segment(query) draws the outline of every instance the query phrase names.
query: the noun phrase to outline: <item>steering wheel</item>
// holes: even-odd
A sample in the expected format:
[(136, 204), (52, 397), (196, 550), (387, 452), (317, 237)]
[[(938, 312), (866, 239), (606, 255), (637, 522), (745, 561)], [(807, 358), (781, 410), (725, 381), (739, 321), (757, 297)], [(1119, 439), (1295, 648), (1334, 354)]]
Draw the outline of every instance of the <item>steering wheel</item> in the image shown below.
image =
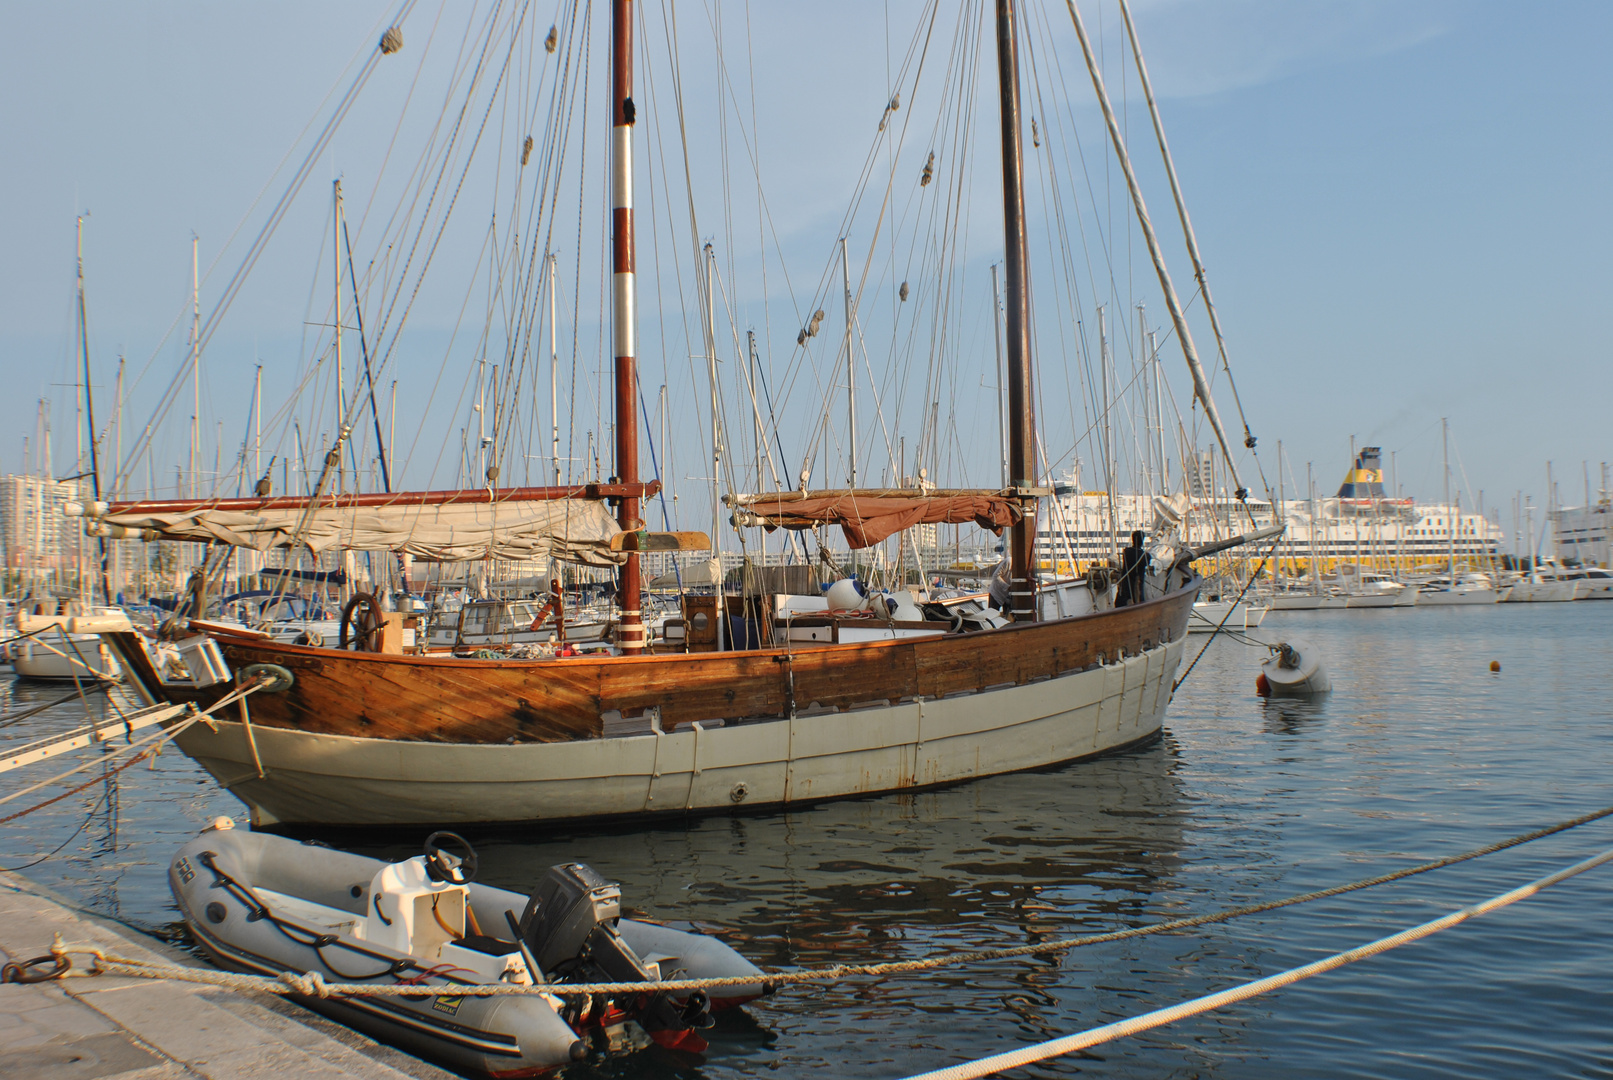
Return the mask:
[(348, 649), (350, 636), (353, 642), (352, 648), (358, 651), (380, 652), (381, 648), (384, 616), (377, 598), (372, 593), (357, 591), (342, 608), (339, 643), (339, 648)]
[[(478, 856), (472, 845), (461, 836), (451, 831), (436, 831), (426, 838), (423, 850), (428, 877), (434, 881), (444, 881), (454, 884), (468, 884), (475, 880), (478, 866)], [(462, 850), (463, 855), (456, 855), (444, 848), (444, 842), (450, 842)]]

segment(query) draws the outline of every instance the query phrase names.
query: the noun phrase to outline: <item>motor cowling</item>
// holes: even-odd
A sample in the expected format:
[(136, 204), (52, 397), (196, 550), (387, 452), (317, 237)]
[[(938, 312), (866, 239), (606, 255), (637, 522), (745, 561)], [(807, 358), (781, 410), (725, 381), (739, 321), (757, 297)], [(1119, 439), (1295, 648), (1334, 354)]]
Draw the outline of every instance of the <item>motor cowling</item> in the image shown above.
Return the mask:
[(529, 898), (519, 924), (521, 935), (545, 974), (562, 979), (589, 962), (616, 981), (650, 978), (648, 972), (615, 930), (620, 916), (620, 887), (585, 864), (575, 863), (551, 867)]
[[(656, 981), (663, 977), (658, 964), (646, 964), (619, 934), (621, 887), (585, 864), (573, 863), (551, 867), (531, 895), (518, 925), (521, 938), (546, 976), (555, 981)], [(661, 992), (642, 1002), (634, 1017), (647, 1030), (710, 1026), (709, 1011), (705, 995), (697, 992), (680, 1002)]]

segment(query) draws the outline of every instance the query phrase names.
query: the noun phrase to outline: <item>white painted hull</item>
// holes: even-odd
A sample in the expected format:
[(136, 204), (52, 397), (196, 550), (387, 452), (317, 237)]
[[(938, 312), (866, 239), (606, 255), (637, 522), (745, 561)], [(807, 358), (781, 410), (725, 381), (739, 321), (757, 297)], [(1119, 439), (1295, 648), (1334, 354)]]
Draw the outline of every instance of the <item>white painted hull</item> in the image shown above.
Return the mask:
[(120, 665), (110, 649), (97, 635), (84, 634), (69, 636), (48, 632), (33, 638), (24, 638), (11, 644), (9, 648), (15, 673), (22, 678), (46, 681), (117, 681), (121, 676)]
[(315, 734), (262, 726), (252, 728), (261, 762), (273, 782), (260, 781), (242, 725), (222, 721), (216, 733), (196, 724), (177, 739), (181, 748), (251, 807), (255, 825), (286, 823), (368, 826), (559, 820), (730, 811), (740, 807), (773, 806), (958, 782), (1101, 754), (1158, 736), (1184, 646), (1180, 640), (1114, 663), (1053, 679), (932, 700), (706, 728), (569, 742), (502, 745), (407, 742)]
[(1323, 597), (1311, 595), (1286, 595), (1271, 597), (1267, 603), (1269, 610), (1279, 611), (1288, 610), (1316, 610), (1322, 606)]
[(1218, 629), (1242, 631), (1258, 627), (1266, 614), (1267, 608), (1241, 602), (1234, 604), (1223, 600), (1194, 603), (1188, 626), (1189, 633), (1211, 633)]
[(1454, 589), (1425, 590), (1420, 593), (1418, 599), (1419, 606), (1448, 606), (1486, 604), (1494, 604), (1500, 599), (1497, 590), (1489, 588), (1474, 588), (1470, 589), (1458, 587)]
[(1521, 581), (1511, 586), (1506, 598), (1506, 602), (1567, 602), (1576, 598), (1576, 583), (1572, 581), (1549, 581), (1533, 582)]
[(1398, 603), (1401, 594), (1392, 592), (1356, 595), (1346, 596), (1344, 606), (1349, 609), (1366, 608), (1387, 608), (1404, 605)]

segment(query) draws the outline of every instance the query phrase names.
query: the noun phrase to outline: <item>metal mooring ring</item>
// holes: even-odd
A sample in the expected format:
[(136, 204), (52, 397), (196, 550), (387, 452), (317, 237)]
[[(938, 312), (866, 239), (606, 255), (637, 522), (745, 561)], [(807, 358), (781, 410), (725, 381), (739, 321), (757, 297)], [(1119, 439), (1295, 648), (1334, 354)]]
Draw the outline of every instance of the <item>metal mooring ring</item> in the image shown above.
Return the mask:
[(278, 694), (290, 689), (295, 681), (293, 673), (287, 668), (276, 664), (256, 663), (242, 668), (237, 674), (237, 683), (244, 683), (263, 676), (269, 676), (271, 681), (263, 687), (263, 692)]
[[(65, 975), (72, 967), (72, 960), (66, 953), (61, 954), (48, 954), (19, 963), (13, 962), (0, 966), (0, 983), (12, 982), (22, 984), (34, 984), (57, 979)], [(36, 972), (31, 969), (48, 963), (53, 965), (49, 971)]]

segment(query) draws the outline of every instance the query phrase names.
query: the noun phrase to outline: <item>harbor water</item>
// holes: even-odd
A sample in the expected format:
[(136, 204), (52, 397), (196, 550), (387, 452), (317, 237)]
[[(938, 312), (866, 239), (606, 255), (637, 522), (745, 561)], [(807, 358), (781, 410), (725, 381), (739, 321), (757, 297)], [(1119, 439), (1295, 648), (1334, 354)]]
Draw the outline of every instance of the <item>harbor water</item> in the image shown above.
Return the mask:
[[(481, 852), (481, 880), (526, 891), (550, 864), (583, 859), (621, 883), (626, 908), (717, 934), (762, 966), (880, 963), (1117, 929), (1295, 894), (1417, 864), (1613, 804), (1613, 602), (1271, 614), (1259, 637), (1304, 636), (1324, 653), (1335, 690), (1321, 701), (1261, 701), (1253, 691), (1261, 649), (1218, 637), (1177, 694), (1159, 743), (1101, 760), (926, 792), (837, 803), (783, 814), (699, 820), (593, 833), (532, 826), (516, 832), (467, 832)], [(700, 1056), (652, 1048), (567, 1069), (565, 1077), (735, 1078), (761, 1075), (894, 1078), (1100, 1025), (1308, 962), (1498, 893), (1613, 845), (1612, 819), (1389, 886), (1187, 932), (1092, 946), (1061, 957), (995, 962), (891, 979), (795, 987), (721, 1019)], [(1603, 868), (1476, 921), (1264, 998), (1012, 1074), (1123, 1077), (1613, 1077), (1613, 868)], [(23, 872), (85, 906), (172, 939), (184, 939), (164, 877), (171, 853), (216, 814), (243, 816), (242, 806), (172, 747), (149, 768), (145, 762), (0, 829), (0, 866), (14, 869), (61, 850)], [(74, 724), (87, 706), (74, 701), (0, 730), (12, 743)], [(321, 838), (384, 858), (411, 856), (422, 836)], [(71, 693), (71, 689), (0, 683), (6, 714)], [(41, 778), (44, 765), (0, 776), (0, 795)]]

